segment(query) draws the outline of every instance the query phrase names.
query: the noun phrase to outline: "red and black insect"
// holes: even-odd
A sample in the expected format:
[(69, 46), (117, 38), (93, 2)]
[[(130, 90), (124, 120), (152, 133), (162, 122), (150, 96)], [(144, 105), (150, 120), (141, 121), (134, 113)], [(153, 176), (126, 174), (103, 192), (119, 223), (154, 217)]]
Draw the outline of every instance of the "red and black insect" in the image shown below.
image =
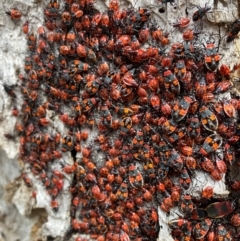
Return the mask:
[(177, 126), (177, 123), (172, 119), (168, 120), (166, 120), (162, 125), (163, 132), (167, 134), (171, 134), (172, 133), (176, 130)]
[(207, 206), (206, 209), (205, 209), (209, 218), (221, 218), (228, 215), (232, 213), (235, 209), (234, 203), (231, 201), (222, 201), (224, 202), (219, 202), (213, 203)]
[(173, 74), (171, 70), (167, 69), (166, 69), (163, 74), (164, 74), (164, 85), (166, 90), (176, 95), (178, 95), (180, 91), (180, 85), (178, 80), (174, 74)]
[(202, 147), (200, 148), (200, 152), (203, 156), (207, 156), (208, 155), (212, 152), (215, 152), (222, 144), (222, 139), (219, 135), (215, 134), (211, 134), (213, 135), (208, 136), (205, 140)]
[(14, 8), (10, 9), (10, 10), (5, 12), (6, 14), (10, 16), (12, 20), (19, 20), (22, 16), (22, 12), (19, 10), (15, 8)]
[(26, 186), (30, 188), (33, 186), (32, 183), (31, 179), (28, 177), (26, 173), (23, 173), (22, 176), (22, 178)]
[(181, 171), (181, 173), (179, 181), (182, 187), (187, 190), (188, 189), (189, 189), (191, 183), (191, 179), (185, 166)]
[(223, 225), (219, 224), (216, 228), (216, 232), (215, 234), (216, 240), (232, 240), (232, 236), (230, 232), (230, 231), (227, 230)]
[(209, 219), (205, 219), (203, 220), (199, 223), (194, 226), (193, 230), (193, 234), (194, 236), (197, 240), (200, 239), (204, 238), (208, 232), (212, 224), (212, 221)]
[(185, 136), (186, 132), (186, 131), (185, 127), (181, 127), (177, 128), (171, 135), (170, 133), (169, 137), (167, 138), (171, 144), (172, 143), (179, 141), (177, 140), (180, 140)]
[(116, 193), (116, 198), (121, 201), (125, 201), (128, 197), (128, 186), (126, 182), (122, 182), (122, 183)]
[(198, 35), (202, 32), (198, 31), (195, 31), (191, 29), (186, 29), (183, 33), (183, 35), (182, 36), (185, 41), (193, 41), (196, 37), (197, 39)]
[(95, 106), (96, 106), (97, 103), (99, 99), (97, 98), (87, 98), (89, 99), (84, 99), (81, 103), (80, 102), (81, 106), (83, 112), (88, 112)]
[(199, 20), (202, 20), (203, 18), (206, 14), (208, 12), (212, 9), (211, 8), (210, 6), (207, 6), (207, 2), (203, 8), (199, 6), (195, 6), (199, 9), (193, 14), (192, 19), (194, 22), (195, 22)]
[(172, 118), (176, 123), (180, 121), (187, 115), (189, 107), (193, 100), (191, 100), (193, 99), (187, 96), (184, 96), (177, 104), (173, 106), (172, 117)]
[(173, 220), (168, 223), (169, 227), (173, 229), (173, 230), (172, 234), (174, 238), (179, 238), (179, 237), (184, 240), (190, 240), (190, 239), (192, 235), (192, 226), (191, 222), (186, 221), (188, 220), (182, 219), (176, 219), (174, 220)]
[(130, 185), (134, 188), (140, 188), (142, 187), (144, 182), (143, 179), (142, 174), (138, 171), (136, 166), (132, 164), (133, 165), (130, 165), (128, 169), (129, 169), (129, 181)]
[(208, 186), (203, 189), (201, 194), (202, 198), (211, 199), (213, 196), (213, 192), (214, 194), (213, 189), (211, 186)]
[(237, 19), (232, 25), (230, 31), (228, 33), (226, 41), (228, 43), (232, 41), (236, 38), (237, 38), (238, 34), (240, 30), (240, 19)]
[(28, 20), (22, 25), (22, 29), (23, 33), (27, 35), (29, 32), (29, 21)]
[(170, 154), (168, 159), (167, 160), (168, 165), (174, 169), (174, 170), (181, 171), (183, 167), (183, 161), (179, 153), (174, 149), (172, 149), (169, 154)]
[(187, 120), (188, 126), (187, 130), (188, 136), (195, 139), (195, 138), (199, 137), (201, 133), (201, 128), (200, 130), (201, 123), (198, 117), (196, 116), (194, 116), (188, 119)]
[(174, 72), (177, 78), (181, 81), (183, 81), (183, 79), (184, 79), (186, 75), (186, 70), (187, 72), (186, 68), (185, 61), (181, 59), (182, 60), (178, 60), (175, 67)]
[(62, 145), (62, 151), (65, 152), (70, 151), (72, 150), (74, 146), (73, 139), (70, 135), (66, 135), (68, 136), (64, 136), (61, 141)]
[(184, 214), (189, 215), (191, 214), (194, 208), (195, 207), (190, 194), (187, 194), (183, 196), (180, 200), (180, 201), (179, 205), (180, 209)]
[(207, 130), (214, 131), (218, 128), (218, 120), (215, 114), (209, 110), (207, 106), (203, 106), (199, 111), (199, 113), (201, 117), (201, 122), (205, 129), (206, 128)]
[(219, 65), (219, 61), (221, 60), (220, 54), (218, 52), (218, 47), (215, 47), (214, 45), (214, 41), (208, 41), (205, 50), (205, 55), (204, 59), (205, 61), (205, 65), (209, 71), (215, 72)]
[(6, 84), (3, 84), (4, 89), (8, 95), (14, 98), (18, 97), (17, 96), (14, 91), (13, 88), (14, 90), (14, 86), (10, 86)]
[(183, 28), (188, 27), (190, 23), (190, 19), (189, 18), (181, 17), (177, 22), (173, 24), (173, 27)]
[(231, 218), (231, 221), (230, 221), (233, 226), (238, 227), (240, 226), (240, 214), (238, 213), (234, 214), (233, 215)]

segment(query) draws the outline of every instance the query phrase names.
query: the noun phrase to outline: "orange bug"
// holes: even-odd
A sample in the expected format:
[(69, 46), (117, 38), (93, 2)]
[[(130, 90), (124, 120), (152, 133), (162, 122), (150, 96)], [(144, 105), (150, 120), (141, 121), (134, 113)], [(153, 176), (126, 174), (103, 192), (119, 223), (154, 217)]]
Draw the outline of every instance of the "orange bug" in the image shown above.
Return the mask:
[(5, 12), (6, 14), (10, 16), (12, 20), (19, 20), (22, 16), (22, 15), (21, 11), (17, 10), (19, 9), (14, 8), (10, 9), (10, 10)]

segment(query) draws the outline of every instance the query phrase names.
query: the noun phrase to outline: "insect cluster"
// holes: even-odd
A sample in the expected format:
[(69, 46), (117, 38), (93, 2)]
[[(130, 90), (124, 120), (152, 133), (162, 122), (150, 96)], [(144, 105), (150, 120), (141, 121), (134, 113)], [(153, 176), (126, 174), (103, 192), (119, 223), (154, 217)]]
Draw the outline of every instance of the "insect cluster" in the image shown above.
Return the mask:
[[(173, 26), (183, 32), (182, 42), (171, 43), (169, 33), (165, 32), (150, 19), (151, 12), (148, 8), (131, 9), (120, 9), (118, 0), (111, 0), (106, 12), (102, 13), (95, 8), (93, 0), (65, 1), (61, 7), (57, 0), (51, 0), (44, 10), (44, 25), (38, 28), (37, 34), (29, 30), (29, 21), (23, 25), (23, 31), (27, 36), (28, 54), (25, 59), (24, 74), (19, 75), (19, 85), (24, 100), (19, 111), (15, 106), (11, 112), (19, 119), (15, 128), (20, 137), (20, 157), (30, 168), (33, 175), (42, 182), (52, 199), (51, 206), (56, 212), (62, 207), (57, 198), (62, 191), (66, 178), (72, 175), (72, 182), (69, 191), (72, 196), (70, 211), (71, 219), (65, 238), (67, 241), (72, 234), (90, 234), (91, 238), (99, 241), (108, 240), (156, 240), (160, 229), (156, 204), (164, 212), (169, 213), (173, 207), (178, 206), (185, 218), (193, 219), (193, 223), (185, 219), (172, 220), (168, 225), (172, 228), (175, 240), (220, 240), (233, 240), (236, 235), (235, 230), (240, 224), (239, 209), (232, 206), (232, 201), (212, 202), (213, 190), (209, 187), (203, 190), (201, 200), (194, 200), (189, 190), (195, 170), (201, 170), (216, 181), (221, 181), (227, 171), (227, 166), (235, 163), (235, 153), (239, 147), (239, 131), (236, 118), (240, 103), (237, 98), (226, 99), (216, 97), (230, 90), (230, 69), (225, 65), (218, 66), (221, 56), (218, 47), (210, 37), (205, 43), (200, 37), (201, 31), (195, 32), (187, 28), (190, 22), (189, 18), (180, 18)], [(212, 225), (214, 219), (232, 214), (227, 225)], [(200, 9), (194, 14), (193, 22), (201, 21), (209, 7), (205, 6), (205, 10)], [(236, 191), (240, 191), (240, 181), (230, 181), (230, 188)], [(11, 86), (4, 85), (5, 90), (13, 99), (17, 96)], [(34, 186), (25, 172), (22, 176), (28, 188)], [(74, 163), (70, 165), (65, 163), (63, 158), (72, 155)], [(56, 128), (55, 121), (61, 122), (64, 127), (61, 132)], [(19, 18), (19, 13), (16, 17), (11, 9), (8, 13), (14, 21)], [(232, 31), (232, 35), (238, 34), (238, 29)], [(52, 168), (57, 162), (61, 168)], [(77, 236), (76, 241), (84, 240)], [(7, 139), (12, 137), (6, 133)], [(210, 234), (216, 238), (210, 239)]]

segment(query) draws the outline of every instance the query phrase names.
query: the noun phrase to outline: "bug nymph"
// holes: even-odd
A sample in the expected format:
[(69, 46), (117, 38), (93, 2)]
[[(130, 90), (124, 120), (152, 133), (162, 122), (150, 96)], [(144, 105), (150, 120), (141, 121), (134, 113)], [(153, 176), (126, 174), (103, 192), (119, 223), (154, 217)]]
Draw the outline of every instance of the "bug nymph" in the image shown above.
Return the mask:
[(169, 2), (172, 7), (173, 5), (175, 10), (177, 8), (177, 4), (174, 4), (175, 0), (157, 0), (161, 3), (160, 6), (159, 11), (160, 13), (164, 13), (165, 11), (165, 7), (161, 6), (164, 4), (167, 5)]
[(207, 6), (207, 2), (203, 8), (199, 7), (201, 6), (195, 6), (199, 9), (193, 14), (192, 19), (194, 22), (195, 22), (199, 20), (203, 20), (202, 19), (206, 14), (208, 12), (212, 9), (211, 8), (210, 6)]
[(12, 20), (19, 20), (21, 18), (22, 14), (22, 12), (17, 9), (13, 8), (11, 9), (10, 10), (5, 12), (6, 14), (10, 16)]

